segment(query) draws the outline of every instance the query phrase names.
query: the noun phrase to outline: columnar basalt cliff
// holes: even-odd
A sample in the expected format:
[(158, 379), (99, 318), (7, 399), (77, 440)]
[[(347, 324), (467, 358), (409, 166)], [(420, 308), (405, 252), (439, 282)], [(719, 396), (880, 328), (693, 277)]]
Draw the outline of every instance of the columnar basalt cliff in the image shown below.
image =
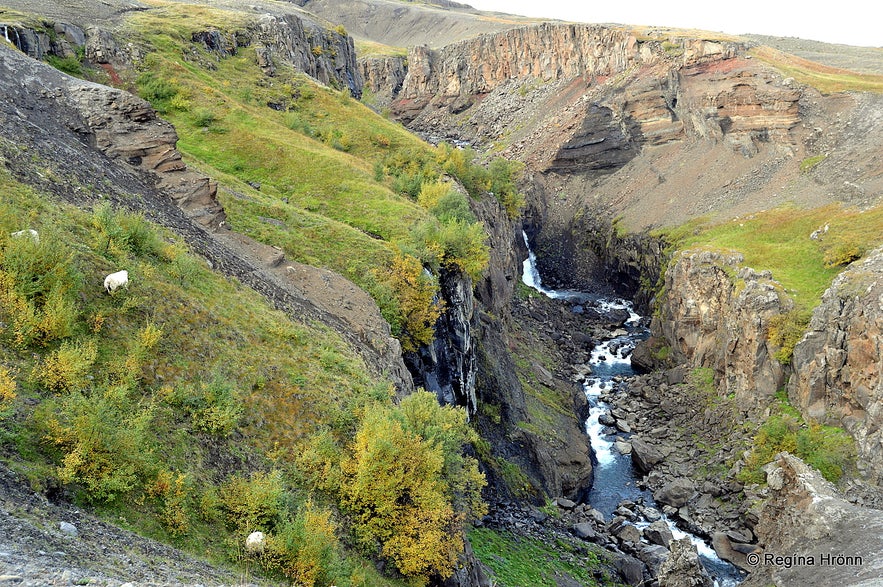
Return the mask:
[(475, 414), (477, 407), (475, 386), (476, 370), (476, 359), (474, 333), (478, 318), (472, 293), (472, 279), (458, 272), (443, 270), (439, 278), (441, 299), (445, 305), (445, 310), (436, 322), (434, 341), (405, 357), (415, 380), (416, 385), (436, 394), (440, 403), (465, 407), (468, 413)]
[(770, 319), (790, 310), (793, 304), (784, 294), (769, 272), (757, 272), (742, 265), (744, 259), (738, 254), (726, 254), (709, 251), (685, 251), (675, 256), (665, 276), (664, 289), (658, 302), (658, 311), (651, 324), (652, 337), (637, 348), (635, 362), (652, 366), (663, 364), (685, 364), (690, 368), (701, 367), (714, 369), (719, 391), (722, 395), (734, 394), (738, 406), (745, 412), (757, 414), (767, 407), (778, 389), (784, 384), (785, 368), (774, 357), (777, 348), (767, 339)]
[(793, 373), (788, 386), (789, 398), (810, 419), (846, 428), (857, 441), (858, 466), (877, 483), (883, 483), (883, 249), (878, 249), (842, 273), (825, 293), (820, 304), (815, 310), (807, 333), (795, 347), (793, 357)]

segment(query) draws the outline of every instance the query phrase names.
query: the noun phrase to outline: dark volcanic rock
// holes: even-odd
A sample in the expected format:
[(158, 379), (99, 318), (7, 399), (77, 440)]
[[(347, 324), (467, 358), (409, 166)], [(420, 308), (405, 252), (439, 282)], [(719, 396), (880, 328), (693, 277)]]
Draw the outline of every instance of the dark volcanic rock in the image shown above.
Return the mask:
[(665, 451), (639, 438), (635, 437), (630, 440), (632, 449), (631, 454), (631, 458), (634, 465), (642, 474), (646, 474), (652, 470), (654, 466), (663, 461), (666, 455)]

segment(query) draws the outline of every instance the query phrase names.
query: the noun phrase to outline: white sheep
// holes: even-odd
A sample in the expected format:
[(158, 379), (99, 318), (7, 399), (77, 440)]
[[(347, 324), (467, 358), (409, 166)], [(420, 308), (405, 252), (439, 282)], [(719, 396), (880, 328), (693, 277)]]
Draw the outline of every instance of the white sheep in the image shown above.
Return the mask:
[(10, 233), (11, 238), (19, 238), (30, 237), (35, 243), (39, 243), (39, 235), (37, 231), (33, 229), (27, 229)]
[(128, 273), (125, 269), (108, 275), (104, 278), (104, 287), (108, 294), (123, 286), (128, 290)]
[(248, 536), (245, 543), (246, 550), (250, 552), (259, 553), (263, 551), (265, 545), (266, 537), (264, 533), (259, 531), (255, 531)]

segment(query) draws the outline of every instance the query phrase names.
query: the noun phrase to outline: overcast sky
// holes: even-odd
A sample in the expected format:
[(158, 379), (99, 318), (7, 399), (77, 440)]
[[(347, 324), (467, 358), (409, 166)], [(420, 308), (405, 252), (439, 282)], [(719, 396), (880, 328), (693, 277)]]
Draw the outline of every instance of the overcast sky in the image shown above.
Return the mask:
[(693, 28), (736, 34), (750, 33), (803, 38), (835, 43), (879, 47), (883, 46), (883, 21), (877, 0), (835, 0), (825, 3), (814, 1), (793, 2), (780, 0), (695, 1), (668, 0), (605, 0), (601, 2), (580, 0), (459, 0), (478, 9), (533, 16), (594, 23), (613, 23)]

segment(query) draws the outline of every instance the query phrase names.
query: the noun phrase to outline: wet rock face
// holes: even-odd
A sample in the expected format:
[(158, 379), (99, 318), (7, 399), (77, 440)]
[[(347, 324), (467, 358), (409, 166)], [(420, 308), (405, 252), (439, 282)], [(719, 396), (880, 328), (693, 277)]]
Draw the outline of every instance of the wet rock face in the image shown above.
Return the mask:
[(754, 571), (745, 585), (755, 587), (773, 583), (777, 585), (876, 585), (883, 582), (883, 559), (880, 555), (880, 546), (883, 542), (883, 512), (854, 505), (840, 498), (832, 485), (823, 479), (819, 473), (789, 453), (782, 453), (765, 469), (771, 495), (764, 505), (755, 529), (763, 550), (752, 561)]
[(821, 304), (815, 310), (807, 333), (793, 351), (793, 373), (788, 387), (789, 397), (807, 418), (843, 427), (856, 439), (860, 466), (877, 483), (883, 482), (883, 249), (877, 249), (862, 261), (854, 264), (839, 276), (823, 296)]
[(477, 408), (475, 385), (476, 377), (476, 357), (473, 331), (476, 326), (475, 302), (472, 293), (472, 281), (468, 276), (443, 270), (440, 279), (440, 294), (445, 304), (445, 310), (435, 325), (435, 336), (433, 342), (406, 356), (406, 361), (413, 375), (416, 385), (435, 393), (441, 404), (464, 406), (469, 414), (474, 414)]
[(665, 348), (673, 364), (685, 363), (690, 368), (701, 367), (714, 369), (719, 392), (723, 394), (734, 394), (739, 407), (745, 412), (756, 412), (766, 407), (775, 393), (784, 384), (784, 367), (774, 358), (775, 348), (767, 339), (768, 326), (773, 317), (789, 311), (793, 305), (789, 298), (779, 295), (781, 289), (768, 272), (757, 272), (741, 265), (743, 258), (737, 254), (726, 254), (708, 251), (684, 251), (675, 258), (666, 274), (664, 290), (659, 307), (659, 316), (654, 318), (651, 327), (653, 339), (644, 344), (656, 345), (657, 349)]

